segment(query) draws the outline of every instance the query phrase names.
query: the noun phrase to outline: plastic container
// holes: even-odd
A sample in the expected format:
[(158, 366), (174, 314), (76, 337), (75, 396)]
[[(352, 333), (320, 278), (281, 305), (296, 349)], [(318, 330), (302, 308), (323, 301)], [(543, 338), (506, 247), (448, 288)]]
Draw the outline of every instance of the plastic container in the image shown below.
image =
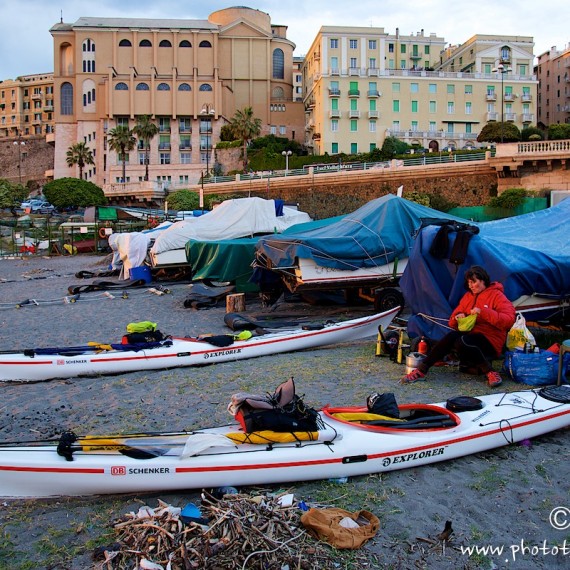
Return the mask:
[(146, 266), (135, 267), (130, 269), (130, 278), (133, 280), (143, 279), (147, 283), (152, 282), (152, 276), (151, 272), (150, 267)]
[(406, 374), (408, 374), (418, 367), (425, 357), (426, 356), (418, 352), (411, 352), (406, 358)]

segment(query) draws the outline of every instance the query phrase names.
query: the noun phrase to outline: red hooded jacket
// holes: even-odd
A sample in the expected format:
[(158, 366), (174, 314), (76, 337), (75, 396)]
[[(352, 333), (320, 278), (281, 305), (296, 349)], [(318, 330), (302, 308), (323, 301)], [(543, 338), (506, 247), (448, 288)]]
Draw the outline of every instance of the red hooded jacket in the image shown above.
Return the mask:
[(505, 295), (503, 284), (494, 281), (478, 295), (474, 295), (471, 291), (467, 291), (451, 315), (449, 322), (450, 327), (457, 329), (458, 325), (455, 316), (461, 312), (468, 316), (472, 309), (476, 307), (480, 309), (474, 328), (469, 332), (483, 334), (490, 342), (495, 349), (497, 357), (502, 353), (508, 332), (515, 322), (516, 314), (515, 308)]

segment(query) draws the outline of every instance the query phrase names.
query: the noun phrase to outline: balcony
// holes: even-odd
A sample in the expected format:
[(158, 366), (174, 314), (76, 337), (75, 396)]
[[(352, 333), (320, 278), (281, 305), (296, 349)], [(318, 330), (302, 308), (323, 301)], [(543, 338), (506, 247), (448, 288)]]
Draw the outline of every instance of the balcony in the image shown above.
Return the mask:
[(331, 68), (330, 73), (333, 76), (339, 76), (340, 74), (340, 70), (337, 68)]
[(530, 113), (523, 113), (521, 116), (521, 120), (523, 123), (527, 123), (534, 122), (534, 114)]
[(329, 97), (336, 97), (340, 96), (341, 92), (339, 88), (329, 88)]
[(159, 143), (158, 147), (159, 151), (168, 150), (172, 149), (171, 148), (171, 146), (170, 142), (162, 142), (164, 143)]
[(40, 93), (35, 93), (31, 95), (32, 100), (41, 100), (42, 98), (42, 94)]
[(532, 95), (529, 93), (523, 93), (521, 97), (521, 101), (524, 102), (531, 102), (532, 100)]
[(376, 98), (380, 96), (381, 94), (378, 90), (374, 89), (372, 90), (368, 90), (367, 93), (367, 97), (372, 98)]
[(489, 91), (491, 92), (487, 92), (486, 97), (486, 101), (492, 102), (497, 100), (497, 97), (495, 92), (493, 91)]
[(170, 133), (171, 131), (171, 130), (170, 126), (159, 126), (159, 133)]
[(487, 115), (487, 121), (497, 121), (498, 119), (498, 113), (496, 112), (488, 112)]
[(348, 71), (350, 76), (359, 76), (360, 74), (360, 68), (352, 67), (350, 67)]
[(358, 110), (350, 110), (349, 113), (349, 118), (353, 119), (356, 118), (360, 118), (360, 111)]
[(351, 98), (356, 98), (360, 96), (360, 91), (357, 89), (350, 89), (348, 92), (348, 97)]
[(53, 112), (54, 110), (54, 109), (53, 105), (44, 105), (43, 110), (45, 112)]
[(320, 140), (321, 138), (321, 134), (317, 132), (312, 135), (312, 139), (315, 140)]
[(505, 113), (504, 115), (505, 121), (511, 122), (515, 122), (517, 120), (517, 116), (516, 113)]
[(378, 68), (368, 68), (367, 71), (368, 76), (378, 76), (378, 72), (379, 72)]
[(410, 59), (415, 60), (419, 60), (423, 58), (423, 54), (419, 53), (414, 53), (410, 54)]
[(368, 118), (371, 119), (376, 119), (380, 117), (380, 114), (378, 110), (369, 110), (368, 113)]
[(516, 95), (512, 93), (505, 93), (504, 96), (504, 101), (513, 102), (515, 101), (516, 97)]
[(341, 116), (341, 111), (337, 109), (333, 110), (330, 110), (329, 113), (329, 118), (340, 118)]

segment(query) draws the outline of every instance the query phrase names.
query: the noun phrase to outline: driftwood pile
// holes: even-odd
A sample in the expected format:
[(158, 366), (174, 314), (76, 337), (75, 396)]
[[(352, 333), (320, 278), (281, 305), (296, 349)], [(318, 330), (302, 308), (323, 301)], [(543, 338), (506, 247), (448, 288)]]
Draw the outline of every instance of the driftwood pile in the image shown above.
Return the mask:
[(323, 543), (317, 542), (306, 533), (300, 521), (302, 512), (294, 502), (289, 506), (284, 506), (283, 496), (261, 493), (224, 495), (220, 500), (203, 492), (201, 508), (202, 522), (183, 522), (180, 509), (160, 501), (156, 508), (142, 507), (137, 513), (131, 512), (113, 524), (117, 537), (117, 542), (105, 548), (99, 548), (92, 554), (100, 570), (142, 569), (146, 570), (243, 569), (284, 570), (291, 569), (338, 568), (339, 553)]

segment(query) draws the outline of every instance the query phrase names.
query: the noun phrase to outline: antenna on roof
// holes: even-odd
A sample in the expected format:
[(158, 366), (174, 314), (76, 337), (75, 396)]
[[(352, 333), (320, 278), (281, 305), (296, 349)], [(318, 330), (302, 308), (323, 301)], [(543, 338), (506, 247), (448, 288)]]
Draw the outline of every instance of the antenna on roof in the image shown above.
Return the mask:
[(64, 11), (60, 10), (60, 23), (63, 23), (63, 12)]

